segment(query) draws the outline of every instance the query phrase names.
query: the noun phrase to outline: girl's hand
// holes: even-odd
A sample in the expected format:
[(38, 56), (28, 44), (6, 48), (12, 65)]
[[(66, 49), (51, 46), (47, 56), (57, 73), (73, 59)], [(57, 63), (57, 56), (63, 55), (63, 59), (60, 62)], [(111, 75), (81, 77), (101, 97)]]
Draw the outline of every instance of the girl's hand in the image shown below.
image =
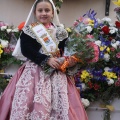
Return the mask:
[(58, 59), (59, 58), (50, 58), (47, 62), (48, 65), (55, 69), (59, 69), (61, 65), (61, 64)]

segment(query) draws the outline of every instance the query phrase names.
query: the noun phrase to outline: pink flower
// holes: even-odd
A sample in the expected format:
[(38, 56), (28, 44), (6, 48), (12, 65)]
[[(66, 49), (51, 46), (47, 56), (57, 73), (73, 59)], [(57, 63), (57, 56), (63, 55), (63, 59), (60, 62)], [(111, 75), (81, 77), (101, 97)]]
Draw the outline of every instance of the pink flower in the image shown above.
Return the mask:
[(14, 50), (14, 48), (11, 48), (12, 53)]
[(76, 26), (80, 23), (76, 21), (75, 21), (73, 25)]
[(84, 24), (88, 24), (90, 19), (88, 18), (84, 18), (83, 21)]
[(0, 27), (5, 26), (7, 25), (3, 22), (1, 21), (0, 21)]
[(120, 58), (120, 53), (119, 51), (116, 55), (117, 58)]
[(11, 51), (12, 50), (8, 47), (6, 47), (5, 49), (4, 47), (4, 52), (9, 54)]
[(81, 16), (78, 20), (81, 22), (82, 22), (84, 18), (82, 17)]
[(89, 42), (88, 44), (91, 48), (92, 46), (94, 50), (94, 58), (88, 62), (97, 62), (99, 58), (99, 50), (98, 46), (94, 43), (93, 42)]
[(92, 39), (93, 37), (94, 39), (94, 36), (89, 34), (85, 37)]
[(116, 50), (114, 49), (116, 48), (112, 47), (109, 49), (113, 52)]

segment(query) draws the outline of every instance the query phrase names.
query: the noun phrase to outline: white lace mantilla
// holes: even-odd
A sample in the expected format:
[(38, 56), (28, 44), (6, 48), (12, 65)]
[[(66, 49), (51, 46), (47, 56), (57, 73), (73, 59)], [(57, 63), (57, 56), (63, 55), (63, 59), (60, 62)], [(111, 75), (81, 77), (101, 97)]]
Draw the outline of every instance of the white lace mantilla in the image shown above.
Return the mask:
[(34, 39), (36, 39), (36, 37), (34, 33), (32, 31), (29, 26), (25, 26), (23, 29), (24, 33), (30, 36)]
[(28, 61), (24, 70), (16, 86), (16, 89), (15, 94), (13, 100), (11, 114), (10, 120), (69, 120), (68, 115), (69, 105), (68, 101), (67, 88), (67, 80), (66, 75), (61, 72), (54, 72), (53, 75), (48, 75), (43, 72), (40, 67), (29, 61)]

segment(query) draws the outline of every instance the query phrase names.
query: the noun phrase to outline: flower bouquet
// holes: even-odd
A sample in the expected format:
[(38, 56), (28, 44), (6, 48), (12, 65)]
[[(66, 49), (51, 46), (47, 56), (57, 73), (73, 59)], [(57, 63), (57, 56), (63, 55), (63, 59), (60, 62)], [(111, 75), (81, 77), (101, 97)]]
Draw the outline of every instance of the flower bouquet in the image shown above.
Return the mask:
[[(83, 67), (85, 68), (86, 66), (91, 65), (93, 64), (91, 63), (97, 62), (99, 57), (99, 51), (98, 46), (94, 43), (95, 39), (94, 37), (93, 39), (93, 36), (89, 34), (91, 31), (93, 26), (91, 27), (92, 22), (94, 21), (95, 17), (94, 17), (96, 13), (93, 13), (95, 12), (90, 10), (88, 14), (89, 14), (90, 18), (85, 17), (88, 15), (84, 15), (84, 17), (81, 17), (75, 21), (73, 26), (71, 28), (67, 28), (68, 34), (69, 32), (69, 37), (67, 41), (66, 42), (65, 50), (64, 53), (64, 57), (67, 58), (64, 62), (60, 69), (64, 72), (68, 72), (70, 68), (69, 67), (69, 59), (71, 59), (71, 58), (75, 61), (77, 62), (77, 69), (79, 69)], [(74, 65), (72, 68), (73, 69)], [(90, 19), (91, 18), (93, 19)], [(74, 72), (73, 73), (74, 75)]]
[[(91, 28), (86, 30), (89, 31), (89, 30), (91, 31), (87, 34), (93, 38), (94, 40), (94, 44), (96, 44), (98, 46), (99, 50), (99, 57), (98, 61), (93, 63), (92, 66), (88, 66), (79, 70), (75, 76), (75, 81), (76, 87), (79, 87), (81, 92), (80, 93), (81, 97), (90, 101), (91, 102), (100, 100), (98, 101), (102, 102), (100, 104), (106, 109), (105, 113), (104, 120), (110, 120), (110, 111), (114, 110), (114, 108), (111, 104), (115, 97), (120, 98), (120, 53), (120, 31), (119, 33), (120, 25), (120, 20), (116, 21), (115, 24), (111, 23), (111, 19), (106, 17), (102, 19), (93, 19), (94, 20), (91, 25), (87, 25), (87, 28)], [(87, 15), (87, 19), (88, 19), (92, 20), (91, 15), (89, 15), (90, 11), (89, 11), (84, 15)], [(117, 17), (118, 19), (118, 11), (117, 11), (116, 10), (119, 10), (117, 7), (117, 9), (115, 8), (116, 13), (117, 12)], [(90, 12), (93, 13), (95, 12)]]

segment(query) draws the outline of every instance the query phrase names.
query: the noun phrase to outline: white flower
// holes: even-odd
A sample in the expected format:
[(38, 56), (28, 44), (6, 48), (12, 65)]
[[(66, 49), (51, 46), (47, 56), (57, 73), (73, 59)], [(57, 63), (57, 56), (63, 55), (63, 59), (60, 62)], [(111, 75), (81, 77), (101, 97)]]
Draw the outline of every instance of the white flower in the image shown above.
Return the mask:
[(97, 18), (98, 23), (101, 23), (101, 19), (99, 18)]
[(7, 33), (10, 33), (12, 30), (13, 29), (7, 29)]
[(7, 26), (2, 26), (1, 29), (1, 31), (3, 31), (7, 29)]
[(120, 41), (116, 41), (116, 45), (119, 46), (120, 45)]
[(116, 27), (112, 26), (108, 28), (111, 29), (115, 29), (115, 31), (119, 31), (118, 30)]
[(16, 28), (11, 31), (13, 32), (19, 32), (18, 28)]
[(109, 24), (112, 28), (114, 25), (113, 23), (109, 23)]
[(111, 69), (109, 67), (105, 67), (104, 70), (105, 71), (109, 71)]
[(101, 46), (101, 42), (102, 41), (98, 40), (94, 42), (96, 43), (95, 44), (99, 46)]
[(103, 58), (107, 63), (109, 61), (110, 57), (110, 55), (108, 54), (104, 54), (104, 58)]
[(114, 84), (114, 80), (112, 79), (110, 79), (106, 82), (108, 82), (108, 85), (110, 85)]
[(114, 34), (116, 31), (113, 29), (112, 28), (109, 32), (110, 34)]
[(90, 104), (89, 100), (87, 99), (81, 98), (81, 101), (84, 106), (84, 107), (88, 107)]
[(92, 27), (91, 26), (87, 26), (86, 28), (89, 33), (92, 31)]
[(117, 49), (117, 46), (116, 41), (115, 43), (111, 43), (112, 47), (115, 47), (113, 48)]
[(85, 91), (86, 87), (85, 83), (83, 83), (81, 84), (82, 90), (83, 91)]
[(6, 40), (2, 40), (0, 39), (1, 44), (3, 48), (8, 47), (8, 41)]
[(118, 31), (118, 29), (114, 27), (109, 27), (110, 31), (111, 35), (112, 34)]
[(106, 22), (104, 21), (111, 22), (111, 19), (107, 17), (105, 17), (101, 20), (103, 21)]
[(115, 43), (116, 41), (117, 40), (113, 39), (112, 38), (111, 43)]

